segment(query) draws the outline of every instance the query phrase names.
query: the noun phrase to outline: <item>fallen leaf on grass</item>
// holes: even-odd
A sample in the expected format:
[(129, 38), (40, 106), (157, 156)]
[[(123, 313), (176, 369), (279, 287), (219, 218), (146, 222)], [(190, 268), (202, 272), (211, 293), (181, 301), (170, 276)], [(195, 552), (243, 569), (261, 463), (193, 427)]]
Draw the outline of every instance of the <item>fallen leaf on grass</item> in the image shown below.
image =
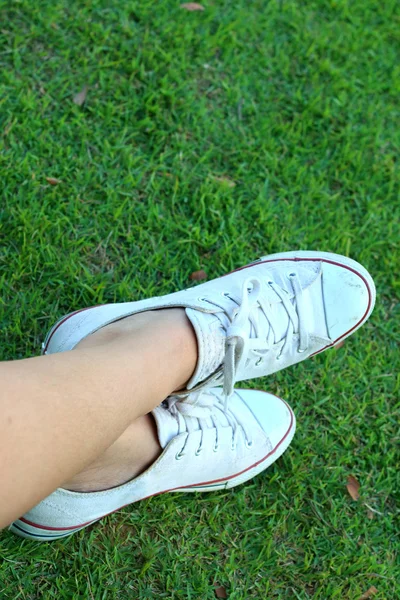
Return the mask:
[(361, 600), (367, 600), (377, 593), (378, 593), (378, 591), (376, 587), (372, 586), (358, 599)]
[(73, 98), (73, 101), (76, 105), (81, 106), (83, 105), (86, 99), (88, 91), (88, 86), (85, 85), (80, 92), (76, 94)]
[(62, 181), (56, 178), (50, 177), (46, 177), (46, 181), (51, 185), (57, 185), (61, 183), (62, 183)]
[(236, 186), (236, 183), (232, 180), (227, 177), (223, 176), (213, 176), (213, 179), (222, 183), (226, 184), (227, 186), (232, 188)]
[(180, 5), (180, 8), (182, 8), (189, 11), (203, 11), (205, 10), (203, 6), (201, 4), (197, 3), (190, 2), (188, 3), (184, 3)]
[(367, 518), (371, 520), (374, 519), (374, 513), (369, 509), (368, 508), (367, 514)]
[(216, 598), (221, 598), (225, 599), (228, 598), (226, 590), (223, 586), (218, 586), (218, 584), (214, 584), (215, 588), (215, 594)]
[(190, 277), (191, 280), (196, 281), (200, 281), (206, 279), (207, 279), (207, 275), (205, 271), (203, 270), (199, 270), (194, 272), (193, 272)]
[(347, 477), (347, 482), (346, 486), (349, 493), (353, 500), (358, 500), (359, 498), (359, 493), (360, 485), (356, 478), (351, 475)]

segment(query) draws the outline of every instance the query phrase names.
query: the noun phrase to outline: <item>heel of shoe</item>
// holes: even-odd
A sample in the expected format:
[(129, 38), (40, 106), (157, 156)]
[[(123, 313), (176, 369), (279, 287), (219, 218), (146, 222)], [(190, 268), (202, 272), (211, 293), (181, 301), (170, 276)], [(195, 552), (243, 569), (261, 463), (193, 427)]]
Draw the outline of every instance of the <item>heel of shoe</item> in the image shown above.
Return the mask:
[[(44, 341), (41, 348), (41, 354), (44, 355), (48, 353), (50, 342), (53, 337), (54, 333), (58, 330), (61, 325), (67, 321), (72, 317), (77, 314), (89, 309), (87, 308), (83, 308), (85, 309), (80, 309), (72, 312), (60, 318), (48, 332)], [(54, 350), (49, 353), (53, 353), (58, 350)]]

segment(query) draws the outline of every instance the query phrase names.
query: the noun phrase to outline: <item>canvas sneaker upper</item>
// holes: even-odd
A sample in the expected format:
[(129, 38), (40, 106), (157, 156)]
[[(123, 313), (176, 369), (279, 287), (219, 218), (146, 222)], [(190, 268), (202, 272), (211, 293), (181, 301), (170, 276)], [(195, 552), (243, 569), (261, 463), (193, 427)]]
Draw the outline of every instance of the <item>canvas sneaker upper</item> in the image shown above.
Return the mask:
[(222, 389), (217, 388), (200, 393), (191, 393), (185, 402), (173, 396), (152, 411), (157, 427), (158, 438), (163, 451), (159, 457), (145, 472), (123, 485), (104, 491), (89, 493), (74, 492), (60, 488), (11, 525), (11, 530), (19, 535), (33, 539), (51, 540), (66, 536), (125, 506), (150, 496), (170, 491), (211, 491), (230, 488), (246, 481), (267, 468), (282, 454), (289, 445), (295, 430), (295, 417), (287, 403), (272, 394), (253, 390), (239, 390), (232, 395), (228, 407), (225, 406)]
[(51, 330), (44, 344), (44, 352), (58, 352), (71, 349), (84, 338), (110, 323), (127, 316), (143, 311), (174, 307), (183, 307), (195, 331), (198, 345), (198, 359), (195, 371), (183, 394), (217, 385), (223, 385), (226, 399), (232, 394), (235, 382), (274, 373), (334, 345), (348, 336), (361, 326), (371, 314), (375, 301), (375, 289), (373, 281), (366, 269), (351, 259), (330, 253), (299, 251), (267, 256), (227, 275), (186, 290), (141, 301), (106, 305), (82, 310), (65, 317)]

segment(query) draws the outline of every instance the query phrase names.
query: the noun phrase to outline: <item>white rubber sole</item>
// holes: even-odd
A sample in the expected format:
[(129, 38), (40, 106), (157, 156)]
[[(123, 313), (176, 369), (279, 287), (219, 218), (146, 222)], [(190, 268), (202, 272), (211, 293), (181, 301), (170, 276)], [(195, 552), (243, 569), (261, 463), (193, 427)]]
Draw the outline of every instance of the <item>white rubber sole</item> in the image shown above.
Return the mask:
[(18, 519), (10, 525), (9, 530), (20, 537), (36, 541), (47, 541), (47, 542), (65, 538), (78, 531), (87, 527), (91, 524), (96, 522), (98, 519), (90, 523), (75, 528), (71, 528), (66, 531), (62, 531), (55, 528), (50, 528), (36, 525), (25, 520)]

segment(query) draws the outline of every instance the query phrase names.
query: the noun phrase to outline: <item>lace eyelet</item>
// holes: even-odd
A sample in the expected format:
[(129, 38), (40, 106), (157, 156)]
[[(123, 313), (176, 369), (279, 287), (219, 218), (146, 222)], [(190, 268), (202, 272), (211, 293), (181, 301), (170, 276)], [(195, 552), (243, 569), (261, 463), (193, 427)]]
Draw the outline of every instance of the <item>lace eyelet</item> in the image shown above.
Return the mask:
[(296, 277), (297, 275), (297, 274), (293, 272), (289, 274), (288, 277), (291, 278)]
[(218, 452), (219, 446), (217, 443), (215, 446), (214, 444), (213, 450), (214, 452)]
[(247, 449), (251, 448), (253, 446), (253, 442), (252, 440), (250, 441), (246, 440), (245, 445)]
[(203, 302), (205, 302), (205, 298), (198, 297), (198, 301)]
[(275, 360), (277, 361), (281, 360), (281, 356), (283, 355), (279, 354), (278, 357), (277, 355)]
[(268, 280), (268, 285), (270, 285), (270, 286), (274, 284), (274, 282), (270, 280), (269, 282)]
[(202, 451), (202, 448), (200, 447), (195, 451), (195, 455), (198, 456), (199, 456)]
[(183, 454), (181, 451), (179, 452), (175, 455), (175, 459), (178, 460), (179, 460), (183, 458)]
[(255, 365), (256, 367), (260, 365), (263, 361), (264, 360), (260, 357), (256, 362)]
[(306, 352), (306, 348), (305, 350), (300, 350), (298, 347), (297, 352), (301, 354)]

